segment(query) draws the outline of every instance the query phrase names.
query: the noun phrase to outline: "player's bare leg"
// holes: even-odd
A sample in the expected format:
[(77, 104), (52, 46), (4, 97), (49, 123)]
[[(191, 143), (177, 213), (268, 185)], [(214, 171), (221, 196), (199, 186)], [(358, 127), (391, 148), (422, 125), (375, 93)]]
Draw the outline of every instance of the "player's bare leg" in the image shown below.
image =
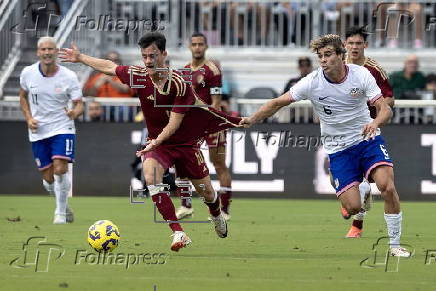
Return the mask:
[(359, 213), (355, 214), (353, 218), (352, 224), (346, 236), (348, 238), (360, 238), (363, 228), (363, 222), (367, 212), (371, 207), (372, 202), (371, 189), (369, 182), (365, 178), (359, 185), (359, 191), (362, 204), (362, 208)]
[(371, 171), (371, 176), (375, 182), (385, 202), (384, 207), (384, 217), (387, 225), (388, 233), (390, 240), (391, 255), (405, 257), (409, 257), (410, 253), (405, 249), (400, 246), (402, 215), (399, 198), (394, 182), (394, 175), (393, 168), (388, 166), (380, 166)]
[(192, 206), (192, 194), (191, 187), (189, 179), (185, 178), (180, 178), (180, 177), (176, 179), (175, 183), (177, 188), (176, 192), (177, 196), (181, 198), (181, 207), (177, 208), (176, 215), (178, 219), (182, 219), (193, 215), (194, 210)]
[[(144, 176), (151, 197), (157, 208), (164, 220), (171, 221), (178, 221), (175, 212), (175, 208), (169, 196), (166, 191), (165, 187), (162, 186), (163, 177), (165, 170), (163, 166), (156, 160), (152, 158), (148, 158), (143, 162)], [(177, 251), (181, 248), (185, 247), (191, 243), (191, 241), (188, 236), (184, 233), (183, 229), (179, 223), (169, 223), (169, 226), (173, 232), (173, 241), (170, 250)]]
[(64, 159), (59, 159), (57, 158), (53, 160), (52, 171), (54, 179), (54, 191), (56, 198), (56, 208), (55, 213), (54, 224), (65, 224), (67, 221), (67, 205), (68, 195), (70, 190), (71, 184), (67, 174), (68, 168), (68, 160)]
[[(360, 192), (358, 186), (353, 186), (339, 196), (339, 199), (343, 207), (349, 215), (358, 215), (362, 210), (362, 204)], [(357, 238), (361, 237), (362, 229), (357, 227), (353, 225), (348, 233), (347, 233), (346, 237), (351, 238)]]
[[(351, 218), (351, 216), (347, 211), (344, 205), (341, 202), (341, 214), (343, 218), (347, 220)], [(330, 184), (331, 184), (334, 189), (335, 187), (335, 183), (334, 183), (332, 174), (330, 170), (329, 165), (327, 166), (329, 171)], [(329, 160), (327, 160), (328, 162), (329, 164)]]
[(220, 145), (216, 147), (209, 147), (209, 156), (212, 163), (216, 171), (220, 184), (219, 197), (220, 195), (222, 213), (226, 220), (229, 220), (230, 218), (229, 210), (232, 196), (231, 183), (231, 177), (230, 172), (225, 162), (226, 153), (226, 149), (225, 145)]
[(54, 186), (53, 165), (50, 165), (50, 167), (46, 168), (41, 171), (43, 181), (43, 185), (44, 187), (50, 195), (55, 196), (54, 187)]
[(227, 237), (227, 224), (224, 218), (221, 213), (220, 206), (220, 201), (217, 194), (214, 190), (211, 183), (210, 176), (206, 176), (205, 178), (199, 179), (191, 179), (191, 181), (199, 195), (204, 198), (204, 202), (208, 207), (211, 215), (211, 219), (215, 226), (215, 230), (218, 236), (222, 238)]

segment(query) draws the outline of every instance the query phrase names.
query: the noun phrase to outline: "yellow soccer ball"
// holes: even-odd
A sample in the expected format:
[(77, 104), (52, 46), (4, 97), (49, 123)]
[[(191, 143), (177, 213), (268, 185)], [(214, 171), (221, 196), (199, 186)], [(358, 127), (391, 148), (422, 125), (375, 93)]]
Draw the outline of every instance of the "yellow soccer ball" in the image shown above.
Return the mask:
[(89, 244), (92, 248), (98, 252), (110, 252), (114, 250), (119, 244), (120, 234), (118, 228), (112, 221), (108, 220), (99, 220), (90, 227), (88, 231), (88, 237), (87, 239)]

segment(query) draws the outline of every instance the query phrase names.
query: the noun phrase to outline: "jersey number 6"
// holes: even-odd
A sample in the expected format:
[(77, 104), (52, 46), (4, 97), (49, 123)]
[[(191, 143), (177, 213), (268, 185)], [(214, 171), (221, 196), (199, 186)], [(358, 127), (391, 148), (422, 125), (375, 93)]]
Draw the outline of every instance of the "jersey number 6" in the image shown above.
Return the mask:
[(331, 107), (326, 105), (324, 106), (323, 107), (324, 112), (328, 115), (331, 115), (332, 113), (331, 109), (329, 108)]

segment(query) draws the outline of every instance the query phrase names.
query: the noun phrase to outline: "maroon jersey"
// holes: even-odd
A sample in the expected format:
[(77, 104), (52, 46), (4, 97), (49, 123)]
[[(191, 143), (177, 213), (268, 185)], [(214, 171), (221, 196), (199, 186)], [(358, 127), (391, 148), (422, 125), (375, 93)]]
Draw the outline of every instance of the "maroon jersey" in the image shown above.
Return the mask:
[(140, 98), (141, 107), (149, 134), (149, 138), (156, 139), (163, 129), (168, 124), (171, 111), (185, 115), (179, 129), (168, 139), (163, 142), (163, 144), (176, 145), (197, 145), (205, 135), (223, 130), (232, 127), (236, 127), (241, 118), (232, 117), (208, 107), (199, 99), (189, 83), (183, 80), (181, 74), (168, 68), (168, 78), (162, 90), (157, 88), (150, 77), (147, 73), (145, 68), (134, 66), (117, 66), (116, 73), (120, 80), (136, 91), (136, 95)]
[(192, 64), (188, 64), (184, 67), (191, 69), (191, 72), (189, 73), (191, 76), (190, 80), (194, 89), (197, 94), (206, 104), (211, 105), (212, 101), (211, 95), (216, 94), (221, 94), (222, 78), (221, 71), (217, 64), (209, 60), (205, 60), (204, 63), (199, 66), (194, 68)]
[[(393, 92), (392, 88), (389, 83), (387, 74), (386, 73), (380, 65), (374, 60), (369, 57), (366, 57), (363, 66), (369, 70), (372, 75), (375, 79), (378, 86), (381, 90), (381, 92), (384, 98), (393, 98)], [(376, 114), (377, 115), (375, 106), (370, 106), (368, 105), (370, 112), (370, 114), (372, 118), (376, 118)]]

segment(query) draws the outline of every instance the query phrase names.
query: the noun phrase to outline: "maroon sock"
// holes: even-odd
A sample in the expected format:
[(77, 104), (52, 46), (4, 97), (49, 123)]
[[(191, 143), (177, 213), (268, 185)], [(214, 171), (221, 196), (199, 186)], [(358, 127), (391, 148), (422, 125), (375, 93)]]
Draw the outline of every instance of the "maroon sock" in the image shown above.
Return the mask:
[(222, 208), (221, 206), (222, 211), (226, 213), (227, 215), (229, 212), (230, 204), (232, 200), (231, 199), (232, 195), (232, 191), (225, 191), (221, 193), (220, 192), (220, 197)]
[(356, 228), (362, 229), (363, 227), (363, 220), (353, 220), (352, 225), (353, 226), (358, 227)]
[(191, 187), (179, 186), (177, 188), (177, 195), (180, 196), (181, 200), (181, 205), (187, 208), (192, 208), (192, 195), (190, 191), (189, 192), (190, 188)]
[[(175, 212), (175, 208), (169, 196), (165, 193), (159, 193), (157, 194), (152, 196), (152, 199), (158, 209), (164, 220), (171, 221), (177, 221), (177, 218)], [(179, 223), (169, 223), (169, 227), (171, 228), (173, 232), (176, 231), (184, 231)]]
[(204, 203), (208, 206), (210, 214), (214, 217), (218, 216), (219, 215), (221, 211), (220, 210), (220, 200), (218, 197), (215, 202), (211, 203), (205, 202)]

